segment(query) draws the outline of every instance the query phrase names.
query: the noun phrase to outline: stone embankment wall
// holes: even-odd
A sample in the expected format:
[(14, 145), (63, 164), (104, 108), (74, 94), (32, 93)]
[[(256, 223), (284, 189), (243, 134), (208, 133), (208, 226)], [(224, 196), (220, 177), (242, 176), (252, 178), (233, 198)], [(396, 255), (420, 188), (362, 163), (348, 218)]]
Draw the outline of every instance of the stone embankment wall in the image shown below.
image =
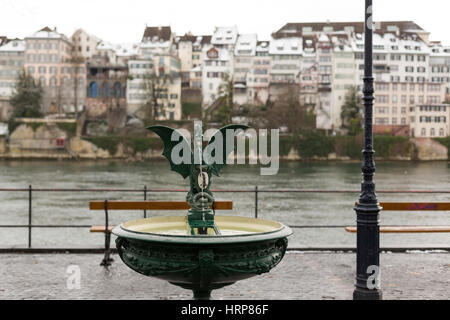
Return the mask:
[[(80, 137), (79, 130), (67, 130), (63, 125), (48, 124), (23, 124), (17, 127), (9, 137), (0, 137), (0, 158), (9, 159), (25, 159), (30, 158), (53, 159), (118, 159), (130, 161), (140, 161), (150, 159), (162, 159), (162, 144), (156, 136), (146, 135), (145, 130), (142, 135), (130, 136), (84, 137)], [(431, 161), (436, 160), (448, 160), (448, 148), (434, 139), (416, 138), (401, 144), (392, 144), (387, 152), (381, 145), (375, 146), (378, 152), (378, 160), (400, 160), (404, 161), (415, 160)], [(297, 161), (301, 160), (324, 161), (359, 161), (361, 147), (356, 146), (352, 152), (344, 153), (338, 143), (329, 148), (329, 152), (322, 153), (318, 156), (312, 153), (308, 157), (302, 156), (300, 150), (289, 144), (280, 149), (280, 159), (285, 160)], [(57, 139), (64, 139), (64, 146), (57, 145)], [(249, 158), (255, 158), (256, 154), (250, 151)], [(284, 141), (280, 141), (281, 146)], [(380, 154), (385, 154), (381, 158)]]

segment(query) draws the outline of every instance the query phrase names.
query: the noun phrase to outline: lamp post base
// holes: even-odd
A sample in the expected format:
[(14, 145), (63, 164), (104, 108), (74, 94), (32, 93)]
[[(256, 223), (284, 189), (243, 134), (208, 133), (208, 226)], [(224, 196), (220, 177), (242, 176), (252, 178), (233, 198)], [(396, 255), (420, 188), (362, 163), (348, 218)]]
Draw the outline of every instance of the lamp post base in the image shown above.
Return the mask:
[(377, 289), (373, 290), (366, 290), (357, 288), (357, 289), (354, 290), (353, 295), (353, 300), (382, 300), (382, 291)]

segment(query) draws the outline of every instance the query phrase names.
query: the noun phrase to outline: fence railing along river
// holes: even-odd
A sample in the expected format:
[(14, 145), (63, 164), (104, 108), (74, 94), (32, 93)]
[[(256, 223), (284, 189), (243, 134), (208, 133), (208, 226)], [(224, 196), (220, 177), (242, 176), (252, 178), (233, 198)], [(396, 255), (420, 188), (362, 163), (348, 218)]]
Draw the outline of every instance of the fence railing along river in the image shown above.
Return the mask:
[[(354, 204), (358, 197), (359, 190), (265, 189), (256, 186), (250, 189), (226, 189), (212, 190), (218, 199), (234, 200), (236, 194), (245, 195), (245, 210), (235, 203), (235, 214), (258, 218), (276, 219), (290, 226), (294, 231), (289, 248), (291, 250), (353, 250), (356, 245), (355, 235), (346, 234), (344, 227), (354, 226), (356, 217), (353, 211)], [(3, 241), (1, 251), (42, 250), (98, 250), (103, 248), (103, 236), (88, 233), (92, 224), (103, 225), (104, 215), (88, 211), (88, 200), (79, 200), (77, 206), (82, 205), (77, 210), (85, 213), (88, 223), (76, 223), (81, 217), (72, 217), (60, 209), (55, 219), (55, 211), (47, 224), (42, 211), (37, 210), (40, 203), (34, 199), (42, 193), (58, 194), (59, 193), (84, 194), (83, 199), (98, 200), (154, 200), (181, 199), (189, 191), (185, 189), (156, 189), (144, 187), (140, 189), (114, 188), (35, 188), (31, 185), (27, 188), (0, 188), (0, 193), (21, 194), (23, 200), (27, 202), (27, 208), (18, 209), (17, 215), (27, 219), (25, 223), (0, 223), (0, 230), (3, 239), (9, 239), (13, 241), (8, 247), (8, 241)], [(290, 216), (279, 217), (273, 203), (278, 194), (277, 203), (295, 202), (299, 208), (311, 207), (311, 197), (317, 198), (311, 213), (320, 216), (320, 210), (333, 210), (332, 207), (321, 208), (320, 203), (325, 204), (332, 195), (340, 195), (349, 201), (344, 204), (349, 209), (345, 219), (308, 219), (302, 219), (303, 223), (299, 223)], [(419, 249), (450, 249), (450, 234), (428, 235), (414, 234), (412, 235), (382, 235), (381, 247), (387, 250), (399, 251)], [(386, 226), (403, 225), (423, 225), (426, 220), (430, 226), (449, 221), (450, 213), (411, 212), (413, 213), (395, 213), (394, 219), (384, 219), (382, 212), (382, 225)], [(380, 200), (392, 195), (397, 199), (407, 198), (425, 202), (429, 196), (444, 195), (450, 194), (450, 190), (378, 190)], [(142, 218), (161, 214), (144, 210), (138, 217), (135, 213), (111, 214), (112, 222), (118, 224), (127, 220)], [(324, 237), (326, 241), (309, 240), (307, 230), (312, 231), (315, 238)], [(33, 242), (36, 231), (48, 230), (43, 233), (39, 232), (38, 245)], [(303, 214), (294, 207), (289, 211), (292, 216)], [(161, 215), (180, 215), (180, 213), (165, 212)], [(50, 209), (52, 205), (47, 202), (45, 206)], [(65, 207), (65, 203), (58, 203), (59, 207)], [(323, 199), (317, 203), (318, 195)], [(66, 203), (73, 210), (73, 204)], [(343, 208), (336, 210), (337, 215)]]

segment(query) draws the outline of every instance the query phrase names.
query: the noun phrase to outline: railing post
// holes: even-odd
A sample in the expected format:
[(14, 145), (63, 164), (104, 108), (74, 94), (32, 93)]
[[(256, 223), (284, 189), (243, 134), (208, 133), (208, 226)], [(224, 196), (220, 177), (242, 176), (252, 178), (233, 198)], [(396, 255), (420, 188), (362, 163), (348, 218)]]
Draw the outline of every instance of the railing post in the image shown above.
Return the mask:
[(255, 189), (255, 217), (257, 220), (258, 216), (258, 186), (256, 186)]
[(28, 218), (28, 248), (31, 248), (32, 242), (32, 187), (33, 186), (29, 185), (29, 199)]
[[(148, 200), (147, 199), (147, 185), (145, 185), (144, 188), (144, 201)], [(144, 211), (144, 218), (147, 218), (147, 214), (145, 208)]]

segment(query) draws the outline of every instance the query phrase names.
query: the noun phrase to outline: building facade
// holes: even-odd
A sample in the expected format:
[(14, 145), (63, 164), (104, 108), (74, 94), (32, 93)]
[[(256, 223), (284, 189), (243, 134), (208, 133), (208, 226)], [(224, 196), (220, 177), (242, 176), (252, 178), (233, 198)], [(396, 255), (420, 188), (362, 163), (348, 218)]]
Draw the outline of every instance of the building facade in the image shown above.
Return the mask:
[(43, 102), (41, 110), (44, 113), (74, 113), (82, 110), (84, 105), (86, 93), (86, 68), (84, 62), (80, 62), (72, 56), (72, 44), (66, 36), (47, 27), (25, 38), (25, 72), (41, 83), (44, 89)]

